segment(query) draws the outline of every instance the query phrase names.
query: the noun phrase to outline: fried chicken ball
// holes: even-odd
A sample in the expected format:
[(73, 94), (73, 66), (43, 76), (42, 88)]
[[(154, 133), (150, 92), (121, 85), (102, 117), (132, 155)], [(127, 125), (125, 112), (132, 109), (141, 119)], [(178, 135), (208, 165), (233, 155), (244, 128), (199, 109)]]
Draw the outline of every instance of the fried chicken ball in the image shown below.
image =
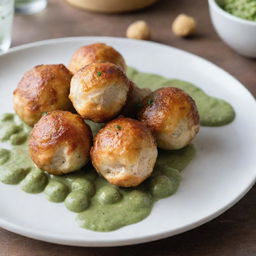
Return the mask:
[(18, 85), (13, 94), (13, 101), (14, 109), (21, 119), (28, 125), (33, 126), (41, 117), (43, 113), (55, 110), (72, 110), (72, 104), (68, 97), (70, 88), (70, 83), (72, 76), (71, 72), (62, 64), (56, 65), (41, 65), (37, 66), (30, 70), (25, 73)]
[(129, 92), (128, 95), (126, 103), (122, 111), (121, 110), (121, 115), (132, 117), (135, 117), (136, 115), (137, 108), (139, 107), (143, 99), (153, 92), (148, 88), (140, 88), (135, 84), (132, 81), (131, 83), (131, 87)]
[(73, 55), (71, 59), (68, 67), (73, 74), (74, 74), (87, 65), (93, 63), (104, 63), (109, 62), (115, 64), (121, 68), (124, 72), (126, 70), (126, 66), (125, 61), (121, 54), (113, 48), (103, 43), (94, 43), (96, 44), (92, 44), (85, 46), (80, 47)]
[(164, 149), (171, 150), (180, 149), (188, 145), (198, 132), (200, 127), (199, 120), (199, 115), (194, 100), (186, 93), (180, 89), (171, 87), (164, 87), (166, 88), (161, 88), (155, 91), (149, 96), (144, 99), (142, 106), (138, 113), (138, 119), (147, 125), (155, 135), (158, 147)]
[(124, 187), (133, 187), (138, 185), (151, 175), (157, 158), (157, 149), (155, 140), (150, 131), (144, 124), (134, 119), (121, 117), (110, 122), (103, 128), (99, 132), (95, 137), (93, 146), (90, 153), (92, 162), (98, 173), (100, 174), (112, 184)]
[(91, 130), (79, 115), (73, 114), (67, 111), (61, 111), (54, 111), (47, 114), (42, 117), (32, 130), (29, 141), (29, 152), (32, 159), (39, 168), (51, 174), (58, 175), (69, 173), (77, 170), (86, 164), (89, 159), (89, 153), (92, 142), (92, 135)]
[(71, 83), (70, 93), (69, 97), (71, 100), (75, 109), (82, 117), (99, 123), (108, 121), (112, 119), (120, 113), (126, 102), (130, 88), (132, 86), (130, 81), (119, 67), (111, 63), (93, 63), (86, 66), (73, 76)]

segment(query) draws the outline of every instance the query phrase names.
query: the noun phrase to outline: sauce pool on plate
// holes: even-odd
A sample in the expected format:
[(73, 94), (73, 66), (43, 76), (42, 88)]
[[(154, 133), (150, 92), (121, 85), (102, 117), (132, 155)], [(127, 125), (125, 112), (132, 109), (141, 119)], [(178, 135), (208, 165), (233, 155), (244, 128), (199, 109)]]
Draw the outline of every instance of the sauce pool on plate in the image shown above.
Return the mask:
[[(0, 181), (6, 184), (19, 185), (24, 192), (31, 193), (44, 193), (46, 197), (50, 202), (59, 203), (63, 202), (68, 210), (78, 213), (76, 219), (79, 226), (91, 230), (104, 232), (115, 230), (124, 226), (141, 221), (149, 215), (155, 202), (160, 199), (168, 197), (174, 194), (178, 189), (181, 179), (180, 172), (188, 165), (195, 155), (195, 148), (190, 145), (181, 150), (173, 151), (160, 150), (155, 168), (151, 177), (135, 188), (123, 188), (111, 185), (96, 173), (91, 164), (88, 164), (83, 168), (75, 173), (62, 176), (56, 176), (47, 174), (36, 167), (30, 158), (28, 152), (27, 141), (31, 128), (26, 125), (14, 114), (8, 113), (2, 115), (0, 119), (0, 140), (11, 144), (11, 149), (0, 149)], [(189, 83), (183, 81), (172, 79), (168, 79), (157, 75), (139, 72), (129, 67), (127, 76), (141, 87), (148, 87), (154, 90), (161, 87), (168, 86), (173, 86), (184, 90), (192, 96), (196, 102), (200, 113), (201, 125), (210, 126), (220, 126), (230, 123), (235, 118), (235, 113), (231, 105), (223, 100), (214, 98), (207, 95), (199, 88)], [(88, 122), (95, 134), (102, 124), (97, 124), (92, 122)]]

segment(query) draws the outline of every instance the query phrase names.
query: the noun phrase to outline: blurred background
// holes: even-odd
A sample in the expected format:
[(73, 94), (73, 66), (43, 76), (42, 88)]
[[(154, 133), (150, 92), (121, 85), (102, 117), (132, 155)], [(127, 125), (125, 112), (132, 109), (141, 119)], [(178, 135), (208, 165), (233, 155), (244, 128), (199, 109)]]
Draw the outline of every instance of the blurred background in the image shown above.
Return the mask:
[[(43, 3), (38, 9), (44, 9), (32, 15), (23, 15), (19, 9), (17, 3), (22, 2), (36, 2), (41, 0), (16, 0), (16, 13), (14, 19), (12, 35), (12, 47), (26, 43), (41, 40), (64, 37), (81, 36), (103, 36), (126, 37), (126, 31), (129, 25), (138, 20), (144, 20), (150, 28), (151, 34), (151, 40), (157, 42), (176, 47), (193, 53), (203, 57), (215, 63), (225, 69), (251, 88), (256, 94), (255, 84), (255, 80), (252, 75), (256, 70), (255, 60), (242, 57), (226, 45), (219, 37), (216, 33), (210, 19), (209, 8), (207, 0), (146, 0), (70, 0), (66, 1), (62, 0), (49, 0), (47, 6), (45, 6), (46, 1), (42, 0)], [(194, 18), (197, 22), (196, 33), (189, 37), (184, 38), (175, 35), (172, 31), (172, 24), (176, 17), (182, 13), (186, 14)], [(148, 7), (134, 11), (130, 11), (122, 13), (102, 13), (104, 8), (109, 10), (121, 11), (123, 7), (132, 9), (135, 3), (136, 8), (149, 5)], [(78, 6), (88, 7), (88, 4), (94, 3), (93, 7), (89, 5), (89, 9), (100, 9), (101, 12), (90, 11), (78, 8)], [(139, 2), (144, 2), (141, 6), (136, 5)], [(108, 6), (110, 1), (113, 6)], [(256, 34), (256, 25), (254, 30)]]

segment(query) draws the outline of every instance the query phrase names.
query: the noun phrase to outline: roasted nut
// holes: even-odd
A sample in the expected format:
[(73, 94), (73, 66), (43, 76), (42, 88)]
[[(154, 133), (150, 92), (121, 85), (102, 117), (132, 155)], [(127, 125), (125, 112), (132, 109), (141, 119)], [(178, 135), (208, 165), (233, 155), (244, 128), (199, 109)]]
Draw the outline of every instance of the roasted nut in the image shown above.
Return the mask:
[(132, 39), (149, 40), (150, 38), (150, 29), (148, 25), (145, 21), (137, 21), (133, 23), (129, 25), (129, 26), (126, 33), (127, 37)]
[(179, 14), (181, 15), (177, 16), (172, 25), (172, 30), (175, 35), (181, 37), (185, 37), (190, 35), (194, 33), (196, 29), (196, 22), (194, 18), (190, 16), (183, 14)]

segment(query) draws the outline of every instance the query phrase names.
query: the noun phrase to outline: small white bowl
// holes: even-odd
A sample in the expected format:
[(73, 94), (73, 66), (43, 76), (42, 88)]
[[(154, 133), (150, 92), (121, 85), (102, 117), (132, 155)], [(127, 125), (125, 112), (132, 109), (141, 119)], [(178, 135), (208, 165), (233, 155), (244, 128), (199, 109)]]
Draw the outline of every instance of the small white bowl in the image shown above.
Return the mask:
[(256, 57), (256, 22), (243, 19), (230, 14), (222, 9), (218, 4), (222, 0), (208, 0), (209, 4), (210, 13), (213, 24), (216, 30), (219, 35), (223, 40), (225, 42), (232, 48), (237, 52), (242, 55), (248, 57)]

